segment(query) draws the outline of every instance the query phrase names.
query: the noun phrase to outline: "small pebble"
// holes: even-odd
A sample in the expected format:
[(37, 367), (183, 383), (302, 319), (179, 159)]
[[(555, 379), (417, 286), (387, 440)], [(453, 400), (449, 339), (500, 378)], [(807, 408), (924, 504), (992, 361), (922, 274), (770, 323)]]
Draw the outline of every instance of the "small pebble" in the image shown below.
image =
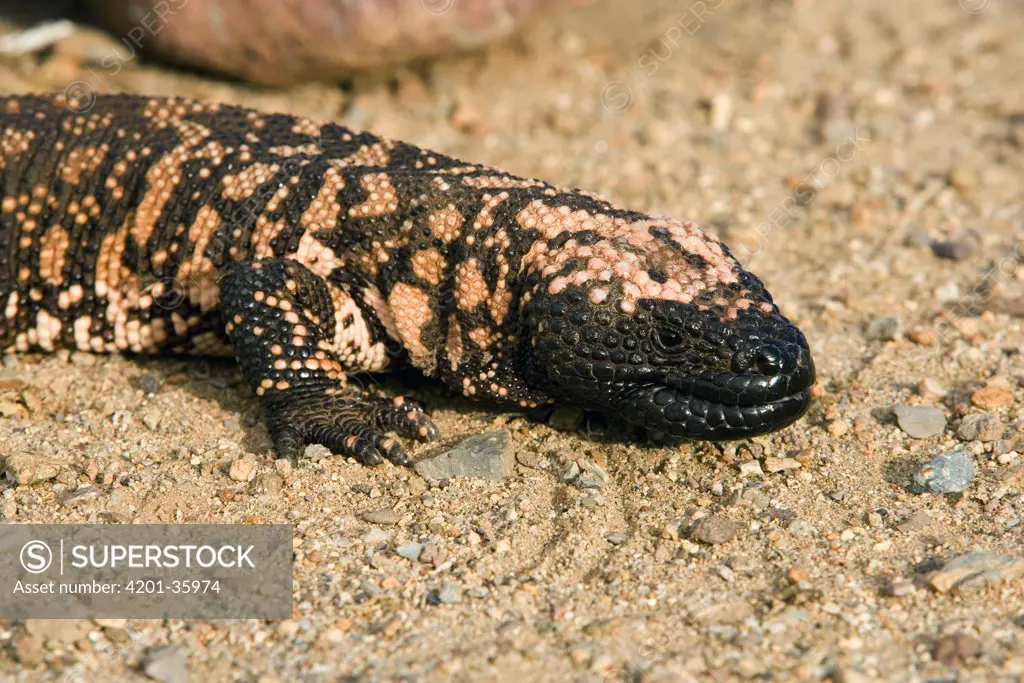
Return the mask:
[(360, 513), (357, 517), (361, 520), (372, 524), (389, 526), (398, 524), (401, 520), (401, 515), (393, 510), (386, 508)]
[(184, 651), (176, 646), (167, 646), (148, 652), (144, 660), (143, 669), (146, 675), (152, 679), (164, 683), (187, 683), (189, 679), (186, 667), (186, 659)]
[(430, 459), (418, 461), (414, 467), (418, 474), (428, 480), (440, 481), (445, 479), (465, 477), (478, 477), (497, 480), (510, 476), (513, 472), (515, 459), (511, 444), (511, 434), (506, 428), (468, 437), (454, 447)]
[(932, 243), (931, 248), (936, 257), (957, 261), (961, 261), (969, 257), (975, 251), (975, 245), (973, 240), (969, 239), (957, 239), (948, 241), (939, 241)]
[(961, 666), (969, 660), (978, 656), (981, 651), (981, 643), (977, 638), (963, 633), (956, 633), (939, 638), (935, 643), (933, 650), (933, 659), (947, 666)]
[(457, 584), (450, 582), (446, 582), (440, 590), (432, 590), (428, 593), (427, 598), (428, 604), (436, 605), (441, 604), (457, 604), (462, 602), (462, 595), (461, 590)]
[(1024, 556), (1005, 555), (987, 551), (974, 551), (965, 555), (959, 556), (948, 562), (939, 569), (929, 574), (927, 583), (939, 593), (955, 592), (962, 595), (967, 595), (997, 587), (1003, 583), (1015, 581), (1024, 574)]
[(777, 458), (770, 457), (765, 459), (764, 468), (770, 473), (775, 473), (786, 470), (800, 469), (802, 465), (798, 460), (789, 457)]
[(147, 395), (153, 395), (159, 390), (160, 386), (159, 378), (149, 372), (140, 376), (137, 381), (136, 386)]
[(739, 526), (728, 518), (718, 515), (712, 515), (697, 521), (691, 530), (691, 535), (695, 540), (714, 545), (726, 543), (736, 535)]
[(948, 390), (937, 380), (933, 378), (923, 378), (918, 386), (918, 394), (923, 398), (931, 400), (938, 400), (944, 398), (948, 395)]
[(591, 647), (583, 645), (575, 645), (569, 649), (569, 657), (575, 667), (579, 669), (584, 668), (589, 665), (592, 660), (593, 656)]
[(993, 377), (984, 386), (972, 392), (971, 399), (972, 404), (982, 409), (991, 410), (1008, 407), (1014, 402), (1014, 393), (1009, 381), (1001, 377)]
[(759, 461), (755, 460), (748, 460), (739, 464), (739, 471), (741, 476), (761, 476), (764, 474)]
[(255, 464), (251, 461), (244, 459), (236, 459), (231, 464), (229, 471), (229, 476), (232, 480), (240, 482), (250, 482), (255, 476)]
[(955, 166), (949, 171), (948, 180), (950, 185), (965, 194), (969, 194), (978, 184), (978, 175), (973, 169), (963, 166)]
[(976, 413), (965, 416), (958, 427), (957, 433), (961, 440), (968, 442), (978, 440), (985, 442), (992, 442), (1003, 437), (1004, 427), (998, 416), (990, 413)]
[(842, 666), (835, 669), (832, 673), (831, 678), (834, 683), (876, 683), (876, 679), (871, 677), (857, 669), (847, 666)]
[(363, 535), (363, 543), (368, 546), (375, 546), (388, 541), (391, 535), (385, 530), (378, 528), (373, 528)]
[(924, 529), (931, 525), (933, 521), (930, 516), (926, 511), (922, 510), (911, 515), (897, 524), (896, 529), (902, 532), (912, 532)]
[(806, 566), (798, 563), (789, 569), (786, 576), (788, 581), (794, 585), (806, 582), (810, 579), (810, 574)]
[(20, 486), (27, 486), (46, 481), (56, 478), (64, 468), (65, 462), (44, 456), (21, 452), (12, 454), (6, 458), (5, 469), (8, 479)]
[(448, 553), (444, 548), (434, 543), (426, 543), (418, 559), (420, 563), (428, 564), (432, 564), (435, 568), (443, 564), (448, 559)]
[(397, 554), (401, 557), (415, 561), (419, 558), (424, 548), (423, 544), (413, 542), (411, 543), (403, 544), (396, 549)]
[(946, 303), (958, 299), (961, 295), (961, 289), (957, 283), (952, 281), (946, 283), (935, 290), (935, 297), (939, 303)]
[(606, 532), (603, 537), (610, 543), (614, 545), (622, 545), (626, 543), (629, 537), (627, 533), (623, 532)]
[(927, 346), (933, 346), (938, 340), (938, 336), (934, 330), (930, 328), (918, 327), (914, 327), (908, 334), (908, 338), (916, 344)]
[(588, 458), (583, 457), (569, 461), (561, 475), (562, 481), (581, 489), (601, 489), (609, 482), (609, 477), (604, 469)]
[(904, 578), (897, 578), (892, 581), (888, 588), (888, 593), (893, 597), (903, 597), (912, 594), (916, 589), (913, 582)]
[(975, 467), (973, 458), (963, 450), (959, 450), (937, 455), (914, 475), (914, 482), (928, 491), (935, 493), (960, 493), (968, 486), (975, 474)]
[(68, 493), (61, 498), (61, 502), (65, 507), (70, 507), (95, 500), (100, 496), (100, 490), (94, 486), (83, 486)]
[(890, 341), (897, 339), (903, 334), (903, 322), (901, 318), (894, 316), (884, 317), (876, 318), (869, 323), (866, 331), (866, 335), (869, 340)]
[(790, 533), (798, 536), (807, 537), (813, 536), (815, 534), (816, 530), (813, 524), (807, 520), (801, 519), (795, 519), (787, 527), (787, 529)]
[(942, 409), (933, 407), (902, 405), (893, 406), (893, 412), (896, 416), (898, 425), (902, 431), (913, 438), (922, 439), (931, 437), (942, 433), (946, 425), (946, 420)]

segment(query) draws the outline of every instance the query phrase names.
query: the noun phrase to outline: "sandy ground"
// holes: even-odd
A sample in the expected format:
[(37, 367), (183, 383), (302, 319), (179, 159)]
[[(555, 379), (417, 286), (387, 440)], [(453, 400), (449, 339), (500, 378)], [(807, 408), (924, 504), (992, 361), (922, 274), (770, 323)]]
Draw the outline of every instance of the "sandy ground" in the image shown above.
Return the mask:
[[(118, 43), (84, 28), (45, 54), (0, 60), (0, 88), (8, 93), (54, 88), (82, 79), (101, 89), (194, 95), (332, 119), (563, 184), (596, 190), (635, 207), (692, 217), (719, 233), (767, 283), (785, 312), (806, 331), (819, 369), (819, 399), (798, 426), (749, 442), (645, 448), (589, 420), (580, 433), (454, 401), (432, 384), (401, 379), (430, 406), (447, 444), (494, 427), (510, 430), (519, 465), (505, 481), (459, 480), (438, 488), (391, 464), (370, 470), (337, 457), (276, 464), (255, 402), (231, 362), (57, 355), (5, 358), (0, 375), (0, 449), (61, 460), (57, 478), (28, 488), (0, 482), (0, 512), (14, 522), (275, 522), (295, 525), (294, 620), (0, 623), (0, 677), (17, 681), (139, 681), (152, 648), (177, 645), (195, 681), (460, 680), (655, 681), (693, 680), (1014, 681), (1024, 677), (1024, 580), (1015, 569), (985, 578), (980, 589), (939, 592), (928, 583), (947, 561), (977, 549), (1024, 557), (1024, 362), (1020, 316), (1024, 314), (1024, 191), (1024, 6), (1011, 0), (717, 3), (604, 2), (549, 13), (514, 41), (477, 54), (331, 85), (268, 92), (131, 59), (115, 74), (99, 65)], [(961, 447), (978, 469), (963, 495), (918, 494), (908, 484), (923, 462)], [(891, 411), (896, 403), (940, 407), (948, 422), (942, 434), (915, 440), (898, 427)], [(603, 489), (580, 489), (558, 476), (566, 457), (595, 462), (610, 475)], [(427, 563), (400, 558), (395, 548), (410, 542), (428, 543)], [(360, 513), (393, 508), (393, 525), (361, 522)], [(992, 417), (980, 436), (963, 419), (981, 412)], [(229, 477), (237, 460), (252, 468), (251, 482)], [(96, 490), (67, 499), (82, 485)]]

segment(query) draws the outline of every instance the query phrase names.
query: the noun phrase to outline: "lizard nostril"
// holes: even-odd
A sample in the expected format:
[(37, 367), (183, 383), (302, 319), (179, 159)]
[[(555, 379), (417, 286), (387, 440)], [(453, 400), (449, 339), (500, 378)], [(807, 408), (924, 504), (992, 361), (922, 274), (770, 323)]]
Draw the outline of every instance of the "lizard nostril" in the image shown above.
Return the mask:
[(753, 373), (769, 376), (779, 375), (787, 371), (787, 360), (785, 352), (774, 343), (767, 343), (756, 347), (745, 349), (736, 353), (733, 358), (732, 371), (740, 374)]

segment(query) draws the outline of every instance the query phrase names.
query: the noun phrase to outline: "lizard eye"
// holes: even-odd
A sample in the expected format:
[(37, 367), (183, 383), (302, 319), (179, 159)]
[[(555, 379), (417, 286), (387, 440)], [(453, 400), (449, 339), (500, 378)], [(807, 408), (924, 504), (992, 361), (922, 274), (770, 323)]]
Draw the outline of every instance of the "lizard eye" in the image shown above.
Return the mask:
[(663, 350), (674, 350), (679, 348), (683, 343), (683, 337), (677, 332), (671, 329), (662, 328), (655, 331), (654, 338), (657, 345)]

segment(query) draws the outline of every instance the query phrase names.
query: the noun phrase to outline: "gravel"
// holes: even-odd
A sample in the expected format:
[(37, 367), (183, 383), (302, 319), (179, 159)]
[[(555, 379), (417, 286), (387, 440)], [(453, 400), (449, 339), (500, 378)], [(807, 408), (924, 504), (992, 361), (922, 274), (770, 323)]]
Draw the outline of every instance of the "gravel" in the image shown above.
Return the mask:
[(562, 481), (581, 489), (602, 489), (609, 482), (609, 476), (598, 464), (587, 458), (581, 458), (567, 462), (561, 476)]

